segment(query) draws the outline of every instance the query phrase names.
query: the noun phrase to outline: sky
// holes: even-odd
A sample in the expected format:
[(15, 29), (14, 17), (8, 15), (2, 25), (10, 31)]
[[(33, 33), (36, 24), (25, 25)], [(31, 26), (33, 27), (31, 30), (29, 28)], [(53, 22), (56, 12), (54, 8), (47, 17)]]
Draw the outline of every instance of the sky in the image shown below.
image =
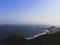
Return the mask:
[(60, 25), (60, 0), (0, 0), (0, 24), (49, 24), (56, 25)]

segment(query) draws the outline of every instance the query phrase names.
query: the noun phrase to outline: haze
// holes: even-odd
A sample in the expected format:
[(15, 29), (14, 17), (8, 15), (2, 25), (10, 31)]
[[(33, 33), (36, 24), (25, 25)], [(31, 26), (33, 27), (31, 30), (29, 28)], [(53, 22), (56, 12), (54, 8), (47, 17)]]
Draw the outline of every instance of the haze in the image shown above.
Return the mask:
[(49, 24), (56, 25), (60, 25), (60, 0), (0, 0), (0, 24), (8, 24), (6, 23), (11, 24)]

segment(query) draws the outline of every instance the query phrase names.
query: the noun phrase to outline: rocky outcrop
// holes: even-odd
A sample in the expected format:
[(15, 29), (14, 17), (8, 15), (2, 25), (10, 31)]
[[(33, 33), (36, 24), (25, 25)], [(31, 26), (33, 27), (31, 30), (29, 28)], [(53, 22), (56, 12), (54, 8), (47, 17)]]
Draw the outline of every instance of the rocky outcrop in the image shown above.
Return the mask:
[(60, 45), (60, 32), (56, 32), (58, 33), (49, 34), (43, 35), (39, 37), (34, 39), (33, 41), (32, 39), (32, 45)]

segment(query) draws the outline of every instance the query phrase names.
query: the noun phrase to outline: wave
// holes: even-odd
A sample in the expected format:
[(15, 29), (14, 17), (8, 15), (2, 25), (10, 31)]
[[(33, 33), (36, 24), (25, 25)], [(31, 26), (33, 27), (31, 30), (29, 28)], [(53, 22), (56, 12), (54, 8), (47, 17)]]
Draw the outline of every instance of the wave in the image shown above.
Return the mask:
[(46, 30), (47, 31), (40, 34), (35, 35), (32, 37), (26, 38), (27, 40), (34, 39), (38, 37), (49, 33), (49, 32), (50, 31)]

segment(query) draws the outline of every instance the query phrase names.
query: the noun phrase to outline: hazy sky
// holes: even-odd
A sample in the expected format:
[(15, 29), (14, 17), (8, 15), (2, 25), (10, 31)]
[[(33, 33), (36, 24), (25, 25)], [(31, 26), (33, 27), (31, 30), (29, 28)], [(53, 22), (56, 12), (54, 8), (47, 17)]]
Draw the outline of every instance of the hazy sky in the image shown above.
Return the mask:
[(13, 24), (49, 24), (60, 25), (60, 0), (0, 0), (0, 24), (8, 24), (6, 23)]

